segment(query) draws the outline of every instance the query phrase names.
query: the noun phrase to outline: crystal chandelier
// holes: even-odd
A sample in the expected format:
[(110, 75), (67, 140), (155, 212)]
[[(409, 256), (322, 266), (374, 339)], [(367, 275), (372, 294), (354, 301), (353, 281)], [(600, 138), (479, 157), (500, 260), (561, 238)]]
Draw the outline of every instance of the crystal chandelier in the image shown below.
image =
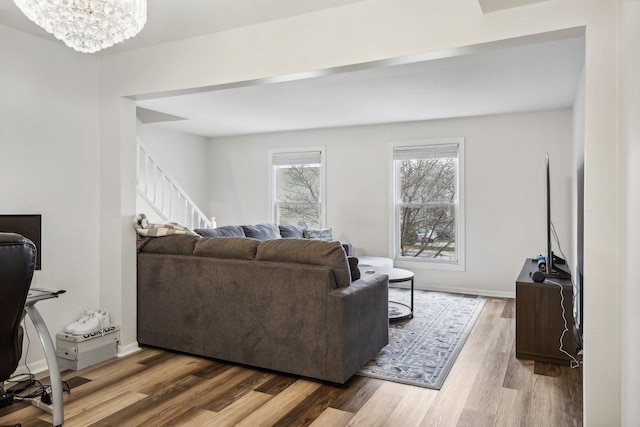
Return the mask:
[(13, 0), (16, 4), (28, 18), (75, 50), (86, 53), (93, 53), (112, 46), (134, 36), (142, 29), (146, 22), (146, 0)]

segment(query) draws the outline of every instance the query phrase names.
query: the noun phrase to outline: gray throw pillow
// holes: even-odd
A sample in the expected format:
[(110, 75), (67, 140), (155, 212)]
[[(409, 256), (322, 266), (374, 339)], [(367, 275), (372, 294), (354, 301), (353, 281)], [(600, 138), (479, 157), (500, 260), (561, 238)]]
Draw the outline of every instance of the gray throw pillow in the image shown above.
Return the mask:
[(254, 239), (263, 240), (280, 239), (281, 237), (279, 229), (277, 225), (272, 223), (262, 223), (264, 224), (250, 225), (242, 225), (242, 229), (243, 229), (246, 236)]
[(319, 240), (330, 241), (332, 240), (332, 228), (328, 228), (314, 229), (310, 228), (304, 230), (303, 233), (304, 238), (315, 240)]
[(212, 229), (196, 229), (193, 231), (204, 237), (245, 237), (245, 235), (242, 227), (240, 226), (228, 225), (230, 226), (223, 226)]
[(361, 275), (358, 265), (359, 261), (357, 257), (349, 256), (348, 255), (347, 260), (349, 265), (351, 276), (351, 280), (354, 281), (360, 279)]
[(285, 224), (280, 224), (279, 227), (280, 234), (282, 238), (304, 238), (303, 232), (307, 227), (307, 223), (301, 221), (297, 223)]

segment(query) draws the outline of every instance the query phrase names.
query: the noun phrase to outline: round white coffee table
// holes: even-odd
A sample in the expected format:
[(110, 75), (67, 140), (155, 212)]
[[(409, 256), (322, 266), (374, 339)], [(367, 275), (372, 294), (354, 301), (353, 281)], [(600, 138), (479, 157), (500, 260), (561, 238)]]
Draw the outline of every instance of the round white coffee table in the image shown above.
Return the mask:
[(408, 270), (396, 268), (393, 267), (393, 262), (390, 258), (362, 256), (358, 257), (358, 266), (362, 275), (375, 273), (386, 274), (389, 276), (389, 283), (398, 283), (410, 281), (411, 285), (410, 301), (410, 305), (394, 301), (389, 301), (389, 320), (392, 321), (413, 318), (414, 304), (414, 273)]

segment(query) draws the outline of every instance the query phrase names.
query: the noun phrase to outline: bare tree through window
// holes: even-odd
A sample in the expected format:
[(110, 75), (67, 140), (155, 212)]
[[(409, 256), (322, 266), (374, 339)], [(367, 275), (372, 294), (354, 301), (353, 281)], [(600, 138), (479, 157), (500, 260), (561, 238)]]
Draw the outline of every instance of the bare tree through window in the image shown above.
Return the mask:
[(323, 180), (323, 157), (321, 149), (275, 152), (271, 155), (274, 181), (273, 194), (274, 221), (281, 223), (293, 223), (304, 222), (310, 227), (317, 228), (322, 226)]
[(279, 190), (279, 212), (280, 222), (287, 223), (291, 223), (302, 221), (311, 227), (320, 227), (320, 167), (309, 165), (292, 165), (289, 167), (281, 168), (279, 172), (281, 182)]
[(399, 223), (398, 253), (400, 257), (446, 261), (457, 261), (456, 242), (456, 233), (458, 174), (457, 146), (454, 146), (456, 151), (452, 154), (450, 148), (441, 153), (429, 151), (429, 145), (424, 147), (412, 148), (405, 153), (396, 154), (397, 194), (396, 206)]

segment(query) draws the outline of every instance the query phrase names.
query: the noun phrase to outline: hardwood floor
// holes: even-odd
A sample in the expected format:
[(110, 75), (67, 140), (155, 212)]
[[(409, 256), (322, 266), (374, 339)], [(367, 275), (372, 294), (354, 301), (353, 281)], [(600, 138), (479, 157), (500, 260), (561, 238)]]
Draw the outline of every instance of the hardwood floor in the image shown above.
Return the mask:
[[(341, 387), (236, 365), (148, 348), (128, 357), (110, 360), (79, 371), (67, 371), (62, 375), (72, 388), (71, 393), (65, 395), (65, 426), (312, 426), (316, 427), (359, 426), (582, 426), (582, 385), (580, 369), (515, 359), (515, 339), (514, 300), (489, 299), (473, 330), (441, 390), (437, 391), (357, 376)], [(41, 410), (23, 403), (16, 403), (0, 410), (0, 425), (20, 423), (25, 427), (51, 425), (51, 416)]]

